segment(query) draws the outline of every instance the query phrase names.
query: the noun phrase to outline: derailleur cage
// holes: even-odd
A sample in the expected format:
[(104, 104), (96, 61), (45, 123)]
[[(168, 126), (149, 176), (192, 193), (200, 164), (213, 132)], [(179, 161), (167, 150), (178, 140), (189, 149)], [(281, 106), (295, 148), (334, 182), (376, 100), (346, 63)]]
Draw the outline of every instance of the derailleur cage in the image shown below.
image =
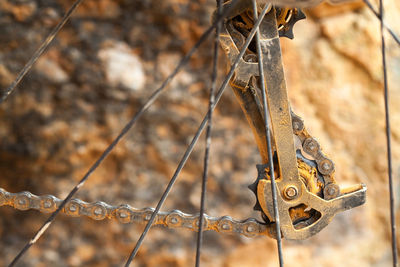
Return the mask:
[[(257, 94), (260, 90), (258, 84), (258, 59), (253, 57), (257, 54), (249, 48), (245, 55), (240, 61), (230, 84), (253, 131), (261, 156), (263, 164), (258, 166), (258, 177), (255, 183), (248, 187), (256, 194), (257, 200), (255, 209), (260, 210), (268, 225), (272, 226), (275, 220), (271, 188), (271, 181), (267, 172), (272, 171), (276, 172), (277, 201), (282, 235), (288, 239), (305, 239), (321, 231), (332, 219), (339, 212), (359, 206), (365, 202), (366, 194), (366, 186), (362, 184), (349, 188), (341, 190), (333, 178), (334, 168), (333, 162), (324, 155), (317, 141), (309, 135), (305, 129), (303, 120), (291, 111), (286, 88), (279, 36), (293, 37), (292, 29), (295, 22), (304, 18), (304, 14), (298, 9), (277, 8), (272, 7), (266, 15), (260, 25), (260, 39), (262, 52), (267, 101), (271, 121), (274, 143), (272, 149), (277, 159), (268, 159), (265, 131), (265, 121), (263, 117), (263, 108)], [(232, 64), (235, 60), (251, 26), (251, 8), (246, 1), (239, 1), (238, 7), (225, 21), (220, 37), (221, 46)], [(301, 152), (297, 153), (294, 141), (294, 136), (300, 140), (301, 146)], [(270, 170), (266, 167), (269, 160), (275, 160), (276, 170)], [(302, 153), (309, 155), (314, 160), (307, 160)], [(232, 1), (228, 1), (223, 4), (228, 5)]]

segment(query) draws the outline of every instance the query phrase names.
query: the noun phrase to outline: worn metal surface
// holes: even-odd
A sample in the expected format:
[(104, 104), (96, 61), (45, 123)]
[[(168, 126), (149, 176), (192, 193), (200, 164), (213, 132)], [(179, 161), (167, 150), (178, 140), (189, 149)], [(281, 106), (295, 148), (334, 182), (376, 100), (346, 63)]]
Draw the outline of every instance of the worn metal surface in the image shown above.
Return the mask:
[[(279, 209), (281, 224), (281, 230), (284, 238), (297, 240), (300, 239), (306, 239), (314, 235), (319, 232), (328, 225), (335, 215), (340, 212), (359, 206), (365, 203), (366, 195), (366, 186), (362, 184), (353, 189), (347, 193), (330, 200), (326, 200), (309, 192), (303, 183), (301, 187), (298, 197), (292, 200), (286, 199), (281, 195), (278, 195)], [(293, 223), (290, 213), (290, 208), (302, 207), (305, 209), (311, 209), (316, 211), (315, 215), (307, 222), (297, 227)], [(271, 198), (270, 180), (266, 179), (260, 179), (258, 186), (258, 195), (264, 197), (264, 199), (259, 198), (262, 209), (269, 209)], [(277, 181), (278, 188), (282, 190), (282, 183)]]
[[(284, 177), (277, 180), (277, 185), (280, 190), (281, 194), (278, 195), (279, 209), (281, 217), (281, 230), (284, 237), (288, 239), (305, 239), (317, 233), (327, 226), (336, 214), (342, 211), (362, 205), (366, 199), (366, 186), (362, 184), (340, 190), (334, 179), (334, 167), (333, 162), (324, 155), (318, 142), (309, 135), (300, 117), (291, 112), (291, 116), (293, 119), (292, 125), (294, 133), (302, 144), (301, 148), (304, 154), (312, 156), (315, 160), (311, 161), (305, 159), (301, 160), (298, 156), (297, 162), (301, 183), (301, 190), (292, 183), (287, 183)], [(260, 165), (257, 192), (258, 201), (263, 211), (270, 219), (273, 209), (272, 204), (270, 184), (265, 165)], [(288, 188), (295, 188), (297, 194), (293, 197), (287, 197)], [(316, 183), (314, 178), (322, 176), (323, 184)], [(316, 167), (310, 166), (313, 161)], [(319, 170), (317, 175), (311, 174)]]
[[(263, 63), (268, 106), (274, 135), (274, 150), (277, 156), (277, 167), (274, 171), (277, 178), (279, 215), (282, 223), (281, 231), (284, 237), (290, 239), (305, 239), (317, 233), (327, 225), (338, 212), (358, 206), (365, 202), (366, 194), (366, 186), (361, 184), (344, 190), (342, 195), (334, 177), (334, 163), (324, 155), (319, 144), (305, 129), (303, 120), (290, 110), (282, 62), (279, 35), (279, 29), (291, 29), (296, 21), (302, 18), (301, 10), (280, 9), (277, 16), (274, 8), (265, 18), (260, 26), (261, 38), (261, 48), (264, 56)], [(259, 74), (255, 69), (257, 60), (252, 57), (250, 50), (242, 60), (231, 83), (233, 89), (252, 129), (264, 164), (259, 166), (259, 176), (254, 184), (250, 187), (256, 195), (258, 202), (254, 208), (260, 210), (265, 214), (267, 223), (274, 221), (274, 213), (271, 188), (271, 181), (267, 165), (268, 159), (264, 133), (265, 125), (261, 113), (262, 109), (257, 98), (256, 83), (254, 81)], [(248, 11), (244, 8), (239, 18), (233, 18), (225, 23), (225, 32), (221, 37), (221, 44), (228, 58), (232, 61), (241, 47), (246, 34)], [(305, 154), (311, 156), (312, 160), (302, 160), (301, 153), (297, 155), (293, 135), (297, 136), (301, 144), (301, 151)], [(307, 164), (315, 164), (307, 168)]]

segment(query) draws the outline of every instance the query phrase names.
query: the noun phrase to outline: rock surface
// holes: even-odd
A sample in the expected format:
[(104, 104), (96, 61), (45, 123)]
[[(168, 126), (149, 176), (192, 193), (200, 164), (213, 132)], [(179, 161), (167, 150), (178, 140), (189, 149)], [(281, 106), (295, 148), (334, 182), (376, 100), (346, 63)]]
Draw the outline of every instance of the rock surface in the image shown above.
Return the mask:
[[(191, 48), (208, 26), (216, 2), (211, 0), (189, 1), (167, 0), (163, 1), (87, 0), (80, 7), (17, 89), (0, 107), (0, 186), (12, 192), (27, 190), (38, 195), (49, 194), (64, 197), (143, 103), (171, 72), (184, 54)], [(339, 7), (325, 4), (305, 12), (309, 18), (296, 24), (294, 41), (281, 39), (286, 75), (292, 107), (303, 118), (310, 133), (318, 139), (324, 150), (336, 164), (336, 178), (342, 186), (362, 182), (368, 185), (367, 203), (363, 206), (336, 216), (330, 225), (319, 234), (305, 241), (283, 241), (285, 266), (391, 266), (386, 152), (382, 74), (378, 20), (360, 1)], [(200, 49), (160, 97), (79, 192), (76, 196), (86, 201), (102, 200), (112, 204), (128, 203), (135, 207), (155, 206), (185, 149), (207, 109), (212, 57), (211, 38)], [(229, 215), (238, 219), (260, 216), (252, 211), (254, 197), (247, 187), (256, 177), (256, 165), (260, 159), (251, 133), (232, 92), (227, 90), (216, 110), (214, 118), (210, 174), (208, 186), (207, 213), (214, 216)], [(20, 266), (121, 266), (141, 233), (142, 226), (118, 224), (114, 221), (94, 221), (84, 218), (70, 218), (60, 214), (56, 222), (22, 260)], [(49, 1), (24, 0), (20, 1), (0, 1), (0, 84), (6, 88), (46, 35), (58, 22), (72, 2), (67, 0)], [(201, 266), (247, 267), (278, 266), (275, 240), (264, 238), (249, 239), (206, 232)], [(196, 234), (185, 230), (154, 228), (150, 232), (133, 266), (194, 266)], [(48, 216), (34, 211), (17, 211), (7, 207), (0, 207), (0, 266), (6, 265)], [(162, 210), (179, 209), (188, 213), (198, 213), (203, 160), (204, 142), (202, 137)], [(387, 35), (387, 55), (389, 74), (395, 189), (397, 195), (396, 208), (399, 211), (400, 128), (400, 47)], [(388, 24), (400, 35), (400, 2), (388, 0), (386, 4)], [(220, 55), (220, 82), (227, 69), (225, 58)]]

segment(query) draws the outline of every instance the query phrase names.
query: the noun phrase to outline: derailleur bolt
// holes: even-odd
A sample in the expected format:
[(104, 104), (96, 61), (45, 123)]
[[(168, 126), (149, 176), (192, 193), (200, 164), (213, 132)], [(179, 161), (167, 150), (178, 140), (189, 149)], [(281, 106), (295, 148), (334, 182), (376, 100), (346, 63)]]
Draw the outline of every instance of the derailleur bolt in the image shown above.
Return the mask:
[(288, 186), (287, 186), (284, 192), (285, 197), (290, 200), (292, 200), (296, 198), (297, 198), (298, 194), (298, 191), (296, 187), (292, 185)]

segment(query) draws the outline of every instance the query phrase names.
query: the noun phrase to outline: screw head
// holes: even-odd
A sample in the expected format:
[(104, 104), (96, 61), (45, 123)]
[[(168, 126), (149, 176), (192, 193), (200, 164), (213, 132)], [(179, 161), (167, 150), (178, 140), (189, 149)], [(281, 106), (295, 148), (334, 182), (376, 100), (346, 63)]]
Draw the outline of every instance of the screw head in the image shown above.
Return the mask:
[(297, 198), (298, 194), (298, 191), (296, 187), (292, 185), (288, 186), (287, 186), (284, 192), (285, 197), (290, 200), (292, 200), (296, 198)]

